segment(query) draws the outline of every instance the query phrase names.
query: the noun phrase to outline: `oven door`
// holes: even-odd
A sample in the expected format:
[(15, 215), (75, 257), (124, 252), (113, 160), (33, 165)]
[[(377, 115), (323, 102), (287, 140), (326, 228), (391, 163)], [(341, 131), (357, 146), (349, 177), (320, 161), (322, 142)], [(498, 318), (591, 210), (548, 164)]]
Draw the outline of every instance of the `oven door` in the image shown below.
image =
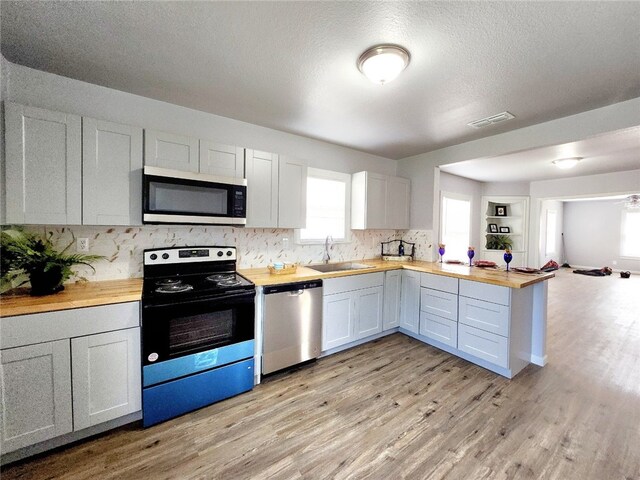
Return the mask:
[(230, 292), (219, 298), (192, 301), (163, 305), (144, 305), (142, 314), (143, 365), (149, 365), (176, 358), (241, 342), (254, 339), (255, 290), (247, 291)]
[(143, 223), (171, 223), (204, 224), (240, 225), (246, 224), (246, 185), (242, 185), (246, 180), (229, 179), (196, 173), (178, 172), (152, 167), (145, 167), (143, 190)]

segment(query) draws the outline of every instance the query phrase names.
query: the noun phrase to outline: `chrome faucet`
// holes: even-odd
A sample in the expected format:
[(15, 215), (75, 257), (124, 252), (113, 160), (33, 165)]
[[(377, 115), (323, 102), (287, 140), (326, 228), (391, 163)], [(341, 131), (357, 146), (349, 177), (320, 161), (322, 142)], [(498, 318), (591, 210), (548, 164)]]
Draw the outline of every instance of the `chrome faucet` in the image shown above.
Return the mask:
[(323, 257), (323, 261), (325, 264), (329, 263), (330, 258), (329, 251), (329, 247), (333, 241), (332, 235), (328, 235), (325, 240), (325, 246), (324, 244), (325, 249)]

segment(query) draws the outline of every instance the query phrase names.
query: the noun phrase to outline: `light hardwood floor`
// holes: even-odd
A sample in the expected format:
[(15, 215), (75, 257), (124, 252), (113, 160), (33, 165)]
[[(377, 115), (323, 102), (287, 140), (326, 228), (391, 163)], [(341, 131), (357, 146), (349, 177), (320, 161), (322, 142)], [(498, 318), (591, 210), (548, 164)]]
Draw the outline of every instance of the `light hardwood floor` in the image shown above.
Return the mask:
[(529, 366), (511, 381), (407, 337), (398, 334), (318, 361), (293, 373), (270, 378), (253, 391), (146, 430), (133, 425), (27, 462), (4, 468), (2, 479), (228, 479), (322, 479), (329, 478), (414, 479), (640, 479), (640, 276), (625, 280), (617, 276), (598, 278), (579, 276), (562, 270), (550, 283), (548, 346), (549, 364), (543, 368)]

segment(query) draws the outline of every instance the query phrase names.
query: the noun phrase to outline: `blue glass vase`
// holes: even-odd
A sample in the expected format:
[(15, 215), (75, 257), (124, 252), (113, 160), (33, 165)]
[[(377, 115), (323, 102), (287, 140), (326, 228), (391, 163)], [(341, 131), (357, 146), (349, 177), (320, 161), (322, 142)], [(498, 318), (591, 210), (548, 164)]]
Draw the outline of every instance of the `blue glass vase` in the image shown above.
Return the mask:
[(469, 258), (469, 266), (473, 266), (473, 261), (472, 261), (475, 255), (475, 252), (473, 247), (469, 247), (468, 252), (467, 250), (467, 255)]
[(439, 244), (439, 248), (438, 251), (441, 258), (440, 261), (440, 263), (443, 263), (443, 256), (445, 252), (445, 244)]

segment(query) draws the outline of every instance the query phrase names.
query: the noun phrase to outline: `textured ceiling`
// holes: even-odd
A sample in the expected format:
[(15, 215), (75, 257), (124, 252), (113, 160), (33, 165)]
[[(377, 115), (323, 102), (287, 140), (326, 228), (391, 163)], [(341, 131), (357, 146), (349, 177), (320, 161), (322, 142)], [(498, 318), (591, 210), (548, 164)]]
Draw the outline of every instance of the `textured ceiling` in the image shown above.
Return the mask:
[[(397, 159), (596, 108), (640, 96), (640, 2), (114, 2), (1, 2), (1, 46), (3, 55), (12, 62), (101, 85)], [(411, 65), (396, 81), (384, 86), (372, 84), (357, 71), (356, 60), (365, 49), (380, 42), (401, 44), (411, 51)], [(506, 110), (516, 115), (516, 120), (479, 130), (469, 128), (467, 122)]]
[[(640, 126), (605, 134), (582, 140), (565, 144), (545, 147), (489, 158), (477, 159), (441, 166), (442, 171), (480, 181), (497, 181), (508, 182), (531, 181), (571, 177), (640, 169)], [(553, 160), (570, 157), (583, 157), (573, 169), (561, 170), (552, 163)]]

